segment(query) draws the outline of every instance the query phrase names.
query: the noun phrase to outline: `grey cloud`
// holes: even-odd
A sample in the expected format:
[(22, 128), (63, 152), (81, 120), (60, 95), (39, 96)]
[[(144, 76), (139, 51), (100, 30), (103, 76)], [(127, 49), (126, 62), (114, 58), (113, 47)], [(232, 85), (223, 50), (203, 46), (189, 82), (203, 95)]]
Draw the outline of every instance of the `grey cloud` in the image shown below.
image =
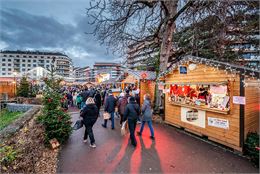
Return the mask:
[(92, 35), (87, 35), (83, 33), (88, 31), (93, 28), (88, 24), (88, 19), (83, 16), (77, 16), (76, 25), (64, 24), (58, 22), (55, 18), (51, 17), (35, 15), (26, 12), (21, 10), (15, 9), (0, 9), (1, 16), (0, 17), (1, 32), (1, 36), (0, 40), (8, 45), (7, 49), (15, 50), (16, 49), (20, 49), (20, 50), (28, 48), (35, 49), (39, 50), (48, 48), (50, 50), (58, 50), (63, 51), (70, 56), (73, 60), (75, 65), (79, 65), (81, 66), (88, 65), (92, 65), (96, 61), (114, 60), (114, 59), (118, 58), (117, 56), (108, 54), (106, 48), (100, 46), (96, 40)]

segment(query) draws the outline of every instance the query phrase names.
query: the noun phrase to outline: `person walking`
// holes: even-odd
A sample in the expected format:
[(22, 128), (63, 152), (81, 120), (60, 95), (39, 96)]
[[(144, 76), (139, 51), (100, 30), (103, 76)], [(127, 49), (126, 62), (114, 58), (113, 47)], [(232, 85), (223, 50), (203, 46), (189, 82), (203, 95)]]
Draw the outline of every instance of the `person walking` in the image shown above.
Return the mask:
[(76, 98), (76, 102), (78, 109), (81, 109), (81, 106), (82, 98), (80, 94), (78, 94)]
[(127, 98), (125, 95), (126, 94), (122, 92), (120, 95), (120, 97), (118, 103), (118, 110), (120, 117), (120, 124), (121, 126), (124, 118), (124, 115), (123, 117), (124, 113), (127, 103), (128, 103)]
[(89, 91), (87, 87), (86, 86), (85, 90), (80, 93), (81, 97), (82, 97), (81, 108), (83, 108), (87, 99), (88, 99), (89, 95)]
[(83, 141), (85, 144), (87, 141), (88, 136), (90, 139), (90, 147), (96, 148), (95, 140), (92, 128), (96, 121), (98, 117), (98, 109), (93, 98), (89, 97), (86, 102), (86, 105), (82, 110), (80, 114), (81, 117), (83, 117), (83, 123), (85, 126), (84, 140)]
[(136, 102), (134, 97), (130, 97), (129, 100), (129, 102), (126, 107), (124, 114), (124, 121), (128, 120), (129, 131), (130, 133), (131, 144), (135, 147), (136, 147), (137, 143), (135, 136), (135, 132), (137, 120), (140, 114), (140, 108), (138, 104)]
[(100, 112), (100, 110), (102, 103), (101, 96), (99, 88), (96, 92), (95, 96), (94, 97), (95, 102), (98, 109), (98, 112)]
[(140, 130), (140, 131), (136, 133), (140, 136), (141, 136), (144, 128), (145, 123), (147, 122), (148, 125), (150, 130), (151, 135), (150, 138), (154, 140), (155, 139), (154, 136), (154, 130), (152, 124), (152, 113), (151, 102), (151, 98), (149, 94), (145, 94), (144, 97), (144, 102), (142, 106), (142, 116), (143, 114), (141, 121), (142, 119)]
[[(104, 111), (109, 113), (111, 117), (110, 116), (111, 122), (111, 129), (114, 129), (115, 128), (114, 123), (114, 117), (116, 104), (116, 100), (111, 90), (109, 90), (108, 93), (108, 95), (105, 100), (105, 107)], [(107, 121), (109, 121), (105, 119), (103, 124), (102, 125), (105, 129), (107, 126)]]

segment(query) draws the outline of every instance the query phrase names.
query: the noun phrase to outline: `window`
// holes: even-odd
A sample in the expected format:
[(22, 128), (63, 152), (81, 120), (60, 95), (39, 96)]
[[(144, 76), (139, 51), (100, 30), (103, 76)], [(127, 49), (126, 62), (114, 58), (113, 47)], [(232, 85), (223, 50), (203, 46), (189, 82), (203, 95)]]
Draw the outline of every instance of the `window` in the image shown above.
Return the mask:
[(8, 59), (8, 62), (11, 62), (11, 59)]
[(33, 62), (36, 62), (36, 60), (33, 60)]
[(26, 65), (29, 67), (31, 67), (31, 64)]
[(29, 56), (29, 58), (32, 58), (32, 56)]
[(7, 57), (7, 55), (2, 56), (5, 57)]
[(8, 66), (11, 66), (11, 64), (8, 64)]
[(2, 62), (2, 66), (5, 66), (7, 64), (3, 63)]
[(28, 57), (24, 55), (23, 58), (24, 58)]
[(41, 56), (41, 58), (44, 58), (44, 56)]
[(37, 58), (37, 56), (34, 56), (34, 58)]
[(25, 67), (25, 64), (22, 64), (22, 67)]
[(31, 60), (27, 60), (27, 62), (31, 62)]
[(6, 59), (2, 59), (3, 63)]
[(8, 68), (8, 71), (12, 71), (12, 69), (10, 68)]
[(9, 57), (13, 57), (13, 55), (9, 55)]
[(6, 75), (6, 73), (2, 73), (2, 75)]
[(2, 71), (5, 71), (6, 69), (7, 68), (2, 68)]
[(22, 70), (22, 71), (26, 71), (24, 67)]
[(38, 65), (34, 64), (33, 67), (36, 67)]
[(16, 55), (16, 57), (19, 57), (19, 55)]
[(26, 62), (27, 61), (23, 59), (22, 62)]
[(49, 60), (46, 60), (47, 63), (49, 63)]

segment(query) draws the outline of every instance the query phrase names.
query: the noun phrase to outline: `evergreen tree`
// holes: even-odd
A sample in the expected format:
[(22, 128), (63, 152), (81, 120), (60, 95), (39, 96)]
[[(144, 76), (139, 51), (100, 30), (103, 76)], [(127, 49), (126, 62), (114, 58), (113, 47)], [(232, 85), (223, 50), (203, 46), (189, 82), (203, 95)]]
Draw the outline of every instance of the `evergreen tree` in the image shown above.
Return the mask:
[(46, 87), (43, 94), (43, 113), (39, 118), (40, 122), (42, 122), (45, 127), (45, 142), (47, 145), (50, 139), (56, 138), (60, 143), (64, 143), (69, 137), (72, 131), (70, 117), (61, 107), (61, 102), (62, 96), (59, 92), (61, 79), (55, 79), (54, 75), (54, 71), (52, 67), (50, 78), (45, 78), (44, 81), (46, 85)]
[(20, 84), (17, 90), (17, 95), (21, 97), (28, 97), (29, 95), (29, 82), (28, 82), (26, 77), (22, 77), (21, 82), (20, 80)]

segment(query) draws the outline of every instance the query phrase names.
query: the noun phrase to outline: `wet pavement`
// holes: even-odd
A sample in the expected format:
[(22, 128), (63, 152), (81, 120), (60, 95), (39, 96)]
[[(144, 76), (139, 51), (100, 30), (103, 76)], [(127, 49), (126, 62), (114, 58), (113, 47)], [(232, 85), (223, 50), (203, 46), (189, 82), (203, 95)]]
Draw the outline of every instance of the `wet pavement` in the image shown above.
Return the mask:
[[(129, 134), (125, 136), (121, 136), (120, 132), (119, 119), (116, 119), (116, 125), (115, 130), (111, 130), (109, 121), (107, 130), (101, 126), (103, 119), (99, 118), (93, 129), (97, 147), (93, 148), (89, 147), (89, 143), (83, 143), (84, 128), (73, 132), (69, 140), (60, 152), (58, 166), (58, 173), (214, 173), (259, 173), (258, 169), (252, 166), (250, 162), (246, 159), (223, 149), (210, 144), (188, 135), (177, 129), (168, 125), (154, 124), (155, 134), (155, 141), (151, 140), (148, 126), (146, 124), (142, 137), (136, 136), (138, 144), (136, 148), (131, 146), (129, 140)], [(80, 117), (76, 109), (71, 112), (73, 123)], [(138, 124), (137, 130), (139, 130), (139, 126)]]

